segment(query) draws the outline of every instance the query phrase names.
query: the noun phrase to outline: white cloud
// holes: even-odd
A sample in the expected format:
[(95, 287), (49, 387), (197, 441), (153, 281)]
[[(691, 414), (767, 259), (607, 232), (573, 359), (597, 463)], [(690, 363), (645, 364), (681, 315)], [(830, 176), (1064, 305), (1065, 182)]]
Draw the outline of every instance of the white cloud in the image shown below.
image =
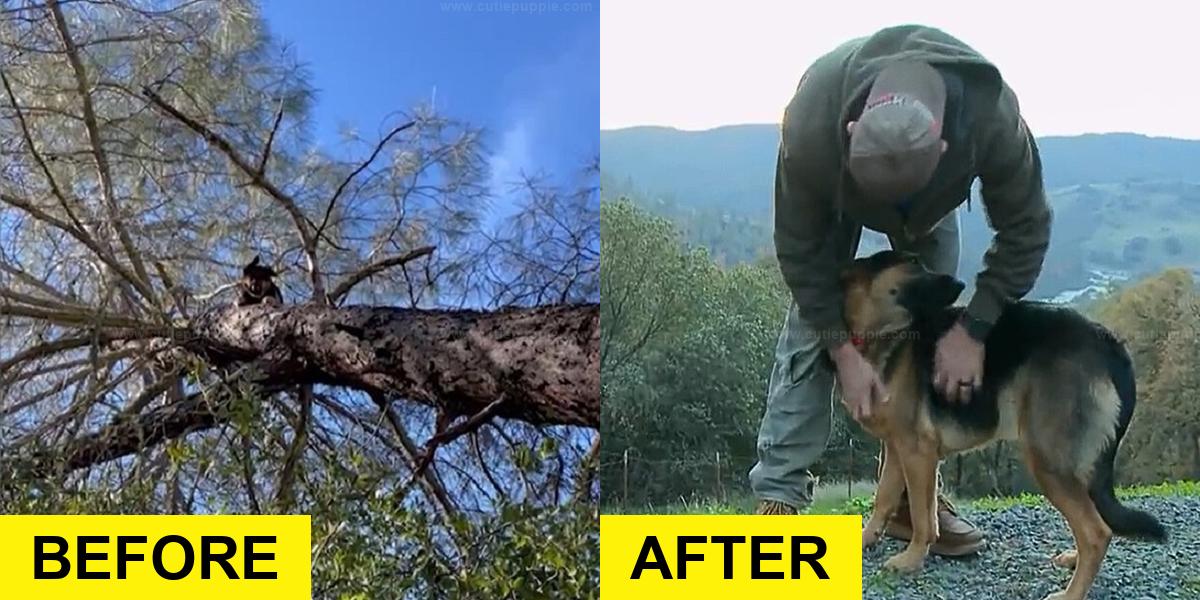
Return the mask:
[(502, 134), (499, 147), (488, 159), (490, 173), (489, 186), (495, 196), (503, 200), (509, 197), (513, 185), (520, 181), (522, 173), (530, 173), (535, 170), (532, 153), (532, 121), (527, 118), (517, 118)]

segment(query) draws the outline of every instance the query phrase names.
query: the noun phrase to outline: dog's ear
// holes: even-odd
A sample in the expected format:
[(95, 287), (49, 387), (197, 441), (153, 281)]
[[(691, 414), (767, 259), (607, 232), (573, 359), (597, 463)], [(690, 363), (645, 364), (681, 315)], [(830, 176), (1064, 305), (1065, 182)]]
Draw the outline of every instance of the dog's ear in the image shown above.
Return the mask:
[(259, 266), (261, 257), (256, 254), (252, 261), (243, 267), (243, 275), (247, 277), (252, 277), (255, 273)]
[(931, 277), (927, 288), (925, 301), (930, 305), (940, 307), (947, 307), (953, 304), (965, 288), (965, 284), (952, 276), (943, 274)]
[(279, 274), (272, 267), (261, 264), (261, 256), (257, 254), (251, 262), (244, 266), (243, 271), (243, 276), (252, 279), (262, 279), (275, 277)]
[(963, 291), (965, 284), (951, 276), (942, 274), (931, 274), (914, 279), (905, 289), (900, 303), (915, 313), (926, 313), (930, 311), (936, 311), (952, 305)]

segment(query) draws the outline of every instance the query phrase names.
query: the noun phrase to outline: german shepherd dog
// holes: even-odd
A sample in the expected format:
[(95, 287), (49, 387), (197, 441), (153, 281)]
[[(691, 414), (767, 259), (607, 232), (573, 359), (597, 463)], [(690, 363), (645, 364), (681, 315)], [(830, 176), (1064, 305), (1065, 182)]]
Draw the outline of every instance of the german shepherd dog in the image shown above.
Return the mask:
[(908, 547), (885, 562), (884, 569), (908, 573), (920, 572), (930, 544), (937, 539), (936, 471), (940, 458), (1003, 439), (1019, 442), (1026, 463), (1048, 500), (1063, 514), (1074, 537), (1075, 548), (1058, 555), (1054, 563), (1075, 568), (1068, 587), (1046, 599), (1083, 600), (1092, 585), (1113, 535), (1163, 542), (1167, 532), (1153, 515), (1123, 506), (1114, 495), (1113, 466), (1117, 448), (1131, 420), (1136, 398), (1133, 364), (1126, 350), (1110, 331), (1068, 308), (1026, 300), (1009, 305), (986, 338), (983, 381), (966, 404), (942, 400), (932, 384), (934, 351), (937, 340), (955, 323), (964, 308), (952, 306), (966, 285), (950, 276), (930, 273), (909, 253), (885, 251), (854, 261), (842, 274), (847, 325), (865, 358), (880, 372), (890, 400), (877, 406), (861, 425), (885, 444), (884, 458), (872, 513), (862, 533), (864, 548), (876, 543), (907, 487), (914, 535)]

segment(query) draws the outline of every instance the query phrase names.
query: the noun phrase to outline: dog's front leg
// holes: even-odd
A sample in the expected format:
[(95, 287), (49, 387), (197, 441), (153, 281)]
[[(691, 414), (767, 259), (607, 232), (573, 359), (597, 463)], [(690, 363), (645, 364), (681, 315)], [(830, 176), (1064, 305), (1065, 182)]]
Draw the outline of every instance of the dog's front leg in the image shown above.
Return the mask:
[(902, 467), (898, 453), (885, 443), (885, 450), (875, 497), (873, 510), (862, 532), (862, 545), (864, 550), (876, 544), (879, 540), (888, 521), (895, 513), (900, 503), (905, 487), (905, 481)]
[(938, 458), (936, 443), (928, 443), (924, 440), (912, 440), (907, 443), (898, 443), (893, 447), (902, 463), (905, 481), (907, 485), (913, 530), (913, 536), (907, 548), (884, 563), (884, 569), (904, 573), (915, 573), (921, 570), (931, 544), (935, 542), (938, 536), (936, 494), (936, 473)]

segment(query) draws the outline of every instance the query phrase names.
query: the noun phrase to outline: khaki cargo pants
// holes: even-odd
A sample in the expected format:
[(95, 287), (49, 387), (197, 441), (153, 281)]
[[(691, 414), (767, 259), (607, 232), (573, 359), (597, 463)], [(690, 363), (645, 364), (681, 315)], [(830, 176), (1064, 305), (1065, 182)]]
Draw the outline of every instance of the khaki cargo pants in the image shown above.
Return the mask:
[[(799, 317), (796, 305), (792, 302), (778, 340), (768, 388), (766, 409), (757, 438), (758, 461), (749, 474), (752, 491), (757, 499), (779, 501), (794, 507), (806, 506), (812, 501), (813, 479), (809, 469), (824, 453), (831, 434), (833, 393), (836, 377), (831, 363), (818, 338)], [(924, 266), (934, 272), (956, 275), (960, 249), (958, 210), (945, 217), (926, 237), (909, 244), (890, 238), (893, 249), (916, 252)], [(846, 233), (849, 257), (856, 255), (861, 237), (861, 227), (855, 227)]]

